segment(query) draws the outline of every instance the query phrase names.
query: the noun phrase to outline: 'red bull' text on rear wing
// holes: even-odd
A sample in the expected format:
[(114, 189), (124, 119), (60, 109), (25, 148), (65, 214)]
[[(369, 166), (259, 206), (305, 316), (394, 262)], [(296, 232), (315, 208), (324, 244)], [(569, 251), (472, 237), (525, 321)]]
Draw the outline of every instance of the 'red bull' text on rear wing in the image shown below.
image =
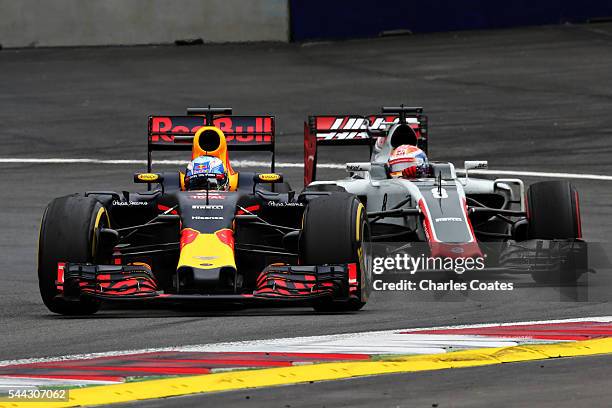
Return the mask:
[(324, 115), (308, 116), (308, 122), (304, 122), (304, 185), (306, 186), (316, 179), (317, 155), (318, 146), (369, 146), (371, 156), (373, 147), (379, 137), (385, 137), (390, 123), (406, 123), (414, 130), (417, 137), (419, 147), (427, 153), (428, 125), (427, 117), (421, 107), (406, 107), (402, 105), (398, 107), (382, 107), (382, 113), (365, 116), (357, 115)]
[(148, 123), (148, 154), (147, 167), (148, 171), (152, 172), (152, 151), (191, 151), (193, 139), (197, 130), (204, 126), (214, 126), (218, 128), (225, 134), (228, 151), (266, 151), (271, 152), (271, 171), (275, 172), (275, 116), (232, 116), (232, 108), (212, 108), (187, 108), (187, 115), (181, 116), (163, 116), (159, 115), (149, 116)]

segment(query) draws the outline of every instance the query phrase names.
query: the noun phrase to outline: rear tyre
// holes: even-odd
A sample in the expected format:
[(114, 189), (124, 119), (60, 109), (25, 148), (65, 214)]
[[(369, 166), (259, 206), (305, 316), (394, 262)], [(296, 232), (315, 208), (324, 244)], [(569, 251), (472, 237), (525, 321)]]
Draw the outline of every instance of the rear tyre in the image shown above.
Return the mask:
[[(527, 192), (528, 224), (528, 238), (536, 240), (573, 240), (581, 238), (581, 225), (578, 194), (574, 187), (567, 181), (548, 181), (531, 184)], [(575, 270), (571, 269), (557, 273), (535, 273), (531, 275), (537, 283), (550, 283), (557, 282), (566, 283), (575, 282), (580, 275)]]
[(357, 280), (358, 286), (356, 292), (351, 293), (348, 301), (336, 301), (330, 298), (320, 299), (314, 302), (313, 306), (316, 311), (325, 312), (356, 311), (360, 309), (365, 305), (370, 289), (370, 258), (371, 254), (370, 229), (365, 208), (358, 198), (348, 193), (335, 193), (330, 195), (310, 201), (304, 215), (300, 249), (302, 263), (306, 265), (315, 265), (353, 263), (357, 264)]
[(58, 262), (87, 263), (94, 263), (98, 258), (96, 253), (96, 242), (97, 230), (102, 227), (109, 227), (109, 218), (105, 208), (95, 198), (78, 195), (72, 195), (54, 199), (46, 208), (41, 222), (38, 257), (38, 272), (40, 293), (43, 301), (49, 310), (55, 313), (66, 315), (87, 315), (95, 313), (99, 309), (100, 303), (94, 299), (83, 297), (78, 300), (70, 301), (56, 297), (59, 293), (56, 286)]

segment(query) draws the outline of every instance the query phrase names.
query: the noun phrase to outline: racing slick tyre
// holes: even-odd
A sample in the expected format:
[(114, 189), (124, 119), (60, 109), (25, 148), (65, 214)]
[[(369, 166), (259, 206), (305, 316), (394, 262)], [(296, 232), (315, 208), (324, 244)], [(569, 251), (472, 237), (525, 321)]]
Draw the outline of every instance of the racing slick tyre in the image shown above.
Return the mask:
[(300, 249), (302, 264), (307, 265), (340, 264), (357, 263), (357, 288), (351, 294), (348, 301), (338, 301), (331, 298), (322, 298), (312, 303), (316, 311), (327, 312), (357, 311), (365, 305), (370, 289), (370, 264), (371, 250), (370, 229), (365, 208), (356, 196), (346, 193), (337, 192), (327, 196), (315, 199), (309, 202), (304, 215)]
[(96, 198), (79, 195), (72, 195), (54, 199), (46, 208), (42, 218), (39, 238), (38, 267), (39, 286), (42, 299), (49, 310), (55, 313), (66, 315), (87, 315), (95, 313), (99, 309), (100, 303), (94, 299), (83, 297), (70, 301), (56, 297), (59, 293), (56, 285), (58, 262), (66, 262), (83, 263), (94, 262), (97, 258), (95, 254), (97, 230), (102, 227), (109, 227), (110, 222), (108, 214), (102, 204)]
[[(578, 193), (568, 181), (546, 181), (532, 184), (527, 191), (528, 235), (529, 240), (567, 240), (571, 242), (581, 237), (581, 224)], [(570, 267), (559, 271), (559, 273), (540, 272), (532, 274), (533, 279), (539, 283), (552, 283), (556, 282), (565, 283), (575, 282), (580, 275), (575, 268)]]

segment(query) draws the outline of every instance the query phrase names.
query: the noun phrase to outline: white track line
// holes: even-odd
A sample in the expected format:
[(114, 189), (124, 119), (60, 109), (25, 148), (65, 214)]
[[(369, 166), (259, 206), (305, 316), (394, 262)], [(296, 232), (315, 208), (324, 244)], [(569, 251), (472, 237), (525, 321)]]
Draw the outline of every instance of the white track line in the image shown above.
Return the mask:
[(14, 377), (10, 376), (0, 376), (0, 394), (3, 389), (12, 389), (16, 388), (21, 389), (34, 389), (40, 386), (58, 387), (59, 386), (72, 386), (95, 385), (117, 384), (117, 381), (110, 381), (92, 380), (90, 379), (84, 380), (45, 378)]
[[(606, 175), (571, 173), (542, 172), (521, 171), (506, 170), (470, 170), (469, 174), (496, 175), (508, 175), (513, 176), (536, 177), (552, 178), (575, 179), (584, 179), (595, 180), (612, 181), (612, 176)], [(456, 171), (461, 172), (461, 168)]]
[[(33, 164), (90, 164), (117, 165), (130, 164), (147, 165), (147, 160), (121, 159), (102, 159), (80, 158), (0, 158), (0, 163)], [(231, 163), (237, 167), (259, 167), (270, 166), (270, 161), (233, 160)], [(175, 165), (186, 166), (188, 162), (187, 160), (155, 160), (154, 163), (160, 165)], [(303, 163), (280, 162), (275, 164), (277, 167), (292, 168), (303, 168)], [(317, 167), (343, 169), (347, 166), (336, 164), (321, 164)]]
[[(139, 165), (147, 165), (146, 160), (120, 159), (66, 158), (0, 158), (0, 163), (29, 164), (79, 164), (126, 165), (134, 164)], [(542, 172), (506, 170), (471, 170), (469, 174), (494, 175), (500, 175), (549, 178), (576, 179), (596, 180), (605, 181), (612, 181), (612, 176), (607, 175), (572, 173)], [(270, 161), (236, 160), (231, 162), (237, 167), (266, 167), (270, 165)], [(187, 161), (183, 160), (156, 160), (154, 164), (163, 165), (173, 165), (186, 166)], [(279, 162), (275, 164), (277, 168), (303, 168), (303, 163), (289, 162)], [(321, 163), (316, 167), (328, 169), (345, 169), (345, 164)], [(457, 172), (462, 173), (464, 169), (457, 169)]]

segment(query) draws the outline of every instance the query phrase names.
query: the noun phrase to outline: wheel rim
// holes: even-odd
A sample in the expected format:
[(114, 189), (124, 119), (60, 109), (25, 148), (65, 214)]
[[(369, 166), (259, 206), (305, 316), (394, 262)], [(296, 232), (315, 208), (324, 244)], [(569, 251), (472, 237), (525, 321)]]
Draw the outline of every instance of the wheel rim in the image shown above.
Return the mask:
[[(370, 234), (369, 227), (363, 216), (362, 212), (360, 212), (360, 224), (361, 233), (359, 234), (360, 238), (358, 250), (358, 257), (360, 269), (360, 286), (359, 290), (360, 294), (360, 300), (365, 301), (369, 295), (369, 275), (368, 271), (370, 271), (372, 259)], [(362, 204), (359, 205), (363, 208)]]
[(97, 255), (97, 247), (98, 241), (99, 229), (105, 227), (110, 227), (110, 219), (108, 213), (104, 207), (100, 207), (97, 213), (92, 230), (92, 246), (91, 250), (92, 260), (96, 261), (95, 260)]

